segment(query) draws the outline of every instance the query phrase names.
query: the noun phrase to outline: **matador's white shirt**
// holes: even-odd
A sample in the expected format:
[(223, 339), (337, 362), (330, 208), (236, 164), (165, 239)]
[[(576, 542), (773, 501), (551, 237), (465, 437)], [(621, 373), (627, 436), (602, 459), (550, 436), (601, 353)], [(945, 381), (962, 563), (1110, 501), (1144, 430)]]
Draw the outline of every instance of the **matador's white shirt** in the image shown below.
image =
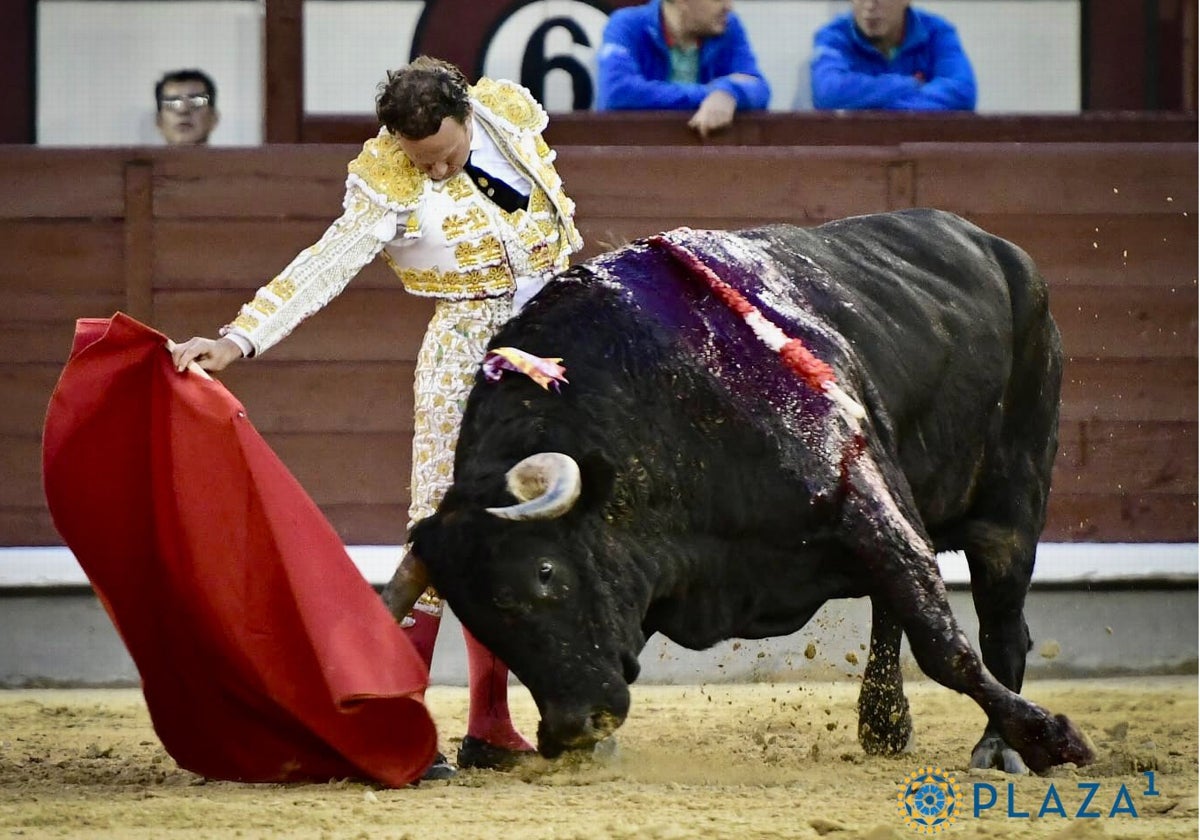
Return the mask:
[(414, 166), (385, 128), (365, 145), (356, 159), (349, 164), (343, 213), (316, 243), (305, 250), (242, 307), (236, 319), (221, 330), (251, 355), (264, 352), (291, 332), (299, 323), (335, 298), (371, 259), (381, 254), (410, 293), (447, 299), (478, 299), (518, 293), (518, 304), (538, 289), (545, 278), (568, 267), (569, 256), (583, 245), (573, 221), (574, 204), (566, 195), (554, 165), (555, 154), (540, 137), (549, 119), (527, 89), (508, 81), (484, 79), (471, 89), (473, 128), (472, 148), (481, 151), (475, 162), (528, 195), (528, 207), (509, 214), (486, 197), (464, 171), (438, 183)]

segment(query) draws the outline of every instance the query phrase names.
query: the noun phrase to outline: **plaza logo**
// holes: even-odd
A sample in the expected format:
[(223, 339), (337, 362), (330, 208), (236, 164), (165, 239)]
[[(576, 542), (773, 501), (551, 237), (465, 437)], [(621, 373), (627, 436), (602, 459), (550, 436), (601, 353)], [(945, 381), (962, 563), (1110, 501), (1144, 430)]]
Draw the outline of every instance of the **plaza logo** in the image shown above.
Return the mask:
[(1040, 819), (1056, 817), (1067, 819), (1138, 818), (1137, 802), (1146, 797), (1156, 797), (1161, 794), (1155, 785), (1155, 770), (1143, 771), (1147, 787), (1131, 789), (1123, 782), (1115, 790), (1105, 789), (1100, 782), (1086, 781), (1075, 782), (1061, 792), (1055, 782), (1051, 782), (1045, 793), (1031, 796), (1024, 802), (1012, 781), (1000, 788), (988, 782), (974, 782), (969, 803), (954, 776), (938, 767), (922, 767), (905, 777), (897, 794), (898, 811), (907, 826), (920, 834), (931, 835), (942, 832), (959, 822), (967, 815), (977, 818), (990, 811), (1010, 819)]
[(1062, 795), (1052, 781), (1039, 803), (1036, 796), (1022, 804), (1012, 782), (1007, 783), (1005, 794), (1001, 797), (997, 787), (989, 783), (977, 782), (973, 785), (973, 816), (977, 817), (999, 805), (1002, 798), (1006, 817), (1020, 819), (1053, 817), (1085, 819), (1115, 818), (1123, 815), (1134, 818), (1139, 818), (1135, 799), (1160, 796), (1160, 792), (1155, 786), (1155, 770), (1142, 772), (1148, 781), (1145, 790), (1131, 790), (1123, 783), (1114, 791), (1105, 789), (1099, 782), (1081, 781), (1065, 787)]
[(954, 824), (959, 817), (962, 800), (961, 789), (953, 776), (936, 767), (922, 767), (906, 777), (897, 796), (899, 812), (906, 825), (921, 834), (932, 835), (943, 831)]

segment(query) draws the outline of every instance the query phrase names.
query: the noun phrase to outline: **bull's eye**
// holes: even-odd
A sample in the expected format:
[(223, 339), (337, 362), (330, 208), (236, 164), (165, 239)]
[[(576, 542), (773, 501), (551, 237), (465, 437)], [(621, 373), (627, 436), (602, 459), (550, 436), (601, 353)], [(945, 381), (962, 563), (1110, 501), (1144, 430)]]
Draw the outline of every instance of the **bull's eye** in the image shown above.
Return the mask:
[(539, 582), (543, 585), (548, 584), (552, 579), (554, 572), (554, 567), (552, 563), (548, 561), (543, 561), (538, 570), (538, 576)]

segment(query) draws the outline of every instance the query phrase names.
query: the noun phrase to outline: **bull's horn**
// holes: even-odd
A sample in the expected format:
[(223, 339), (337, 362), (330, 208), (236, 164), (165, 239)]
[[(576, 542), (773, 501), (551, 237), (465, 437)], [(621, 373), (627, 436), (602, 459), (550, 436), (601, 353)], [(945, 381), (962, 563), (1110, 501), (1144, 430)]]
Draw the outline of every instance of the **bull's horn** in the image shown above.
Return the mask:
[(571, 456), (555, 452), (542, 452), (527, 457), (508, 470), (506, 474), (507, 489), (521, 502), (507, 507), (487, 508), (488, 512), (498, 517), (511, 520), (551, 519), (564, 515), (574, 505), (581, 492), (581, 478), (579, 466)]
[(404, 620), (429, 585), (429, 575), (426, 565), (410, 550), (403, 558), (393, 576), (384, 589), (382, 595), (385, 604), (398, 622)]

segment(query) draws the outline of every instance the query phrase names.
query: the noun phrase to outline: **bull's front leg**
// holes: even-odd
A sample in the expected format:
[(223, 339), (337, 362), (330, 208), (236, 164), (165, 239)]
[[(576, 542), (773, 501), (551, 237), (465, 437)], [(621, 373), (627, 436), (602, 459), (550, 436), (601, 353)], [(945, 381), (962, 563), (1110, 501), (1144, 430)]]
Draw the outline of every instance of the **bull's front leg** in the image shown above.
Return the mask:
[(913, 729), (909, 705), (904, 693), (900, 662), (902, 628), (895, 616), (881, 599), (872, 598), (872, 626), (870, 648), (861, 686), (858, 704), (859, 723), (858, 728), (859, 741), (865, 752), (876, 755), (894, 755), (911, 748)]
[(988, 732), (998, 732), (1002, 740), (1016, 750), (1029, 768), (1036, 772), (1042, 772), (1055, 765), (1071, 762), (1077, 765), (1091, 764), (1094, 754), (1085, 737), (1065, 715), (1055, 715), (1004, 687), (987, 672), (961, 632), (946, 623), (945, 617), (937, 614), (938, 607), (919, 596), (910, 602), (918, 612), (911, 621), (905, 620), (905, 629), (918, 664), (924, 672), (940, 683), (970, 696), (981, 706), (988, 718)]
[(900, 619), (918, 664), (927, 675), (947, 687), (968, 695), (978, 703), (987, 716), (990, 729), (999, 733), (1003, 740), (1018, 751), (1029, 768), (1039, 773), (1055, 765), (1070, 762), (1080, 765), (1091, 763), (1094, 756), (1085, 738), (1065, 716), (1052, 714), (1003, 686), (988, 673), (954, 620), (931, 551), (927, 557), (900, 546), (894, 546), (878, 562), (878, 573), (883, 579), (881, 587)]
[(854, 471), (851, 492), (846, 496), (844, 524), (875, 588), (873, 599), (881, 599), (901, 623), (919, 667), (932, 679), (975, 700), (988, 717), (989, 727), (1020, 753), (1028, 767), (1038, 773), (1061, 763), (1089, 764), (1095, 758), (1083, 734), (1063, 715), (1054, 715), (1003, 686), (986, 669), (953, 618), (931, 544), (922, 531), (915, 527), (885, 485), (869, 456), (861, 458)]

